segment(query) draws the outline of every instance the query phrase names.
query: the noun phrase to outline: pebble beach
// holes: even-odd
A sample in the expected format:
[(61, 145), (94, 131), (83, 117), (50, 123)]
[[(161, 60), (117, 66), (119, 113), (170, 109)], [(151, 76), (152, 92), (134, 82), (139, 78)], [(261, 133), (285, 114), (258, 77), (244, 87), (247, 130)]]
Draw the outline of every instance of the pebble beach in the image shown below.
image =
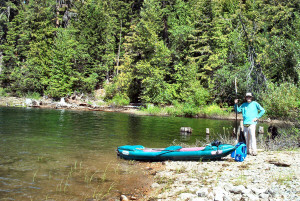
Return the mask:
[(257, 156), (248, 155), (244, 162), (236, 162), (229, 156), (217, 161), (186, 162), (182, 161), (177, 162), (169, 161), (163, 163), (164, 168), (158, 171), (155, 176), (155, 182), (151, 185), (152, 192), (149, 196), (148, 200), (157, 200), (166, 201), (170, 200), (187, 201), (200, 201), (204, 200), (225, 201), (236, 201), (243, 200), (247, 201), (262, 200), (293, 200), (300, 201), (300, 150), (294, 151), (260, 151)]

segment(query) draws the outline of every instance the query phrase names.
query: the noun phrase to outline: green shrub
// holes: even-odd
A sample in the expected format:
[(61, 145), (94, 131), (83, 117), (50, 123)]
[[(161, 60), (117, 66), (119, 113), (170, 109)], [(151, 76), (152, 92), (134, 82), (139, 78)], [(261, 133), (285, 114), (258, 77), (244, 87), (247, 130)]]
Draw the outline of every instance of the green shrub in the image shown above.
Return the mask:
[(130, 101), (130, 98), (129, 100), (128, 96), (122, 94), (118, 94), (114, 96), (113, 99), (112, 99), (107, 102), (111, 105), (116, 106), (122, 106), (129, 105)]
[(199, 107), (196, 106), (196, 105), (188, 103), (185, 103), (183, 106), (183, 110), (182, 110), (185, 116), (194, 116), (198, 114), (199, 114), (200, 110)]
[(171, 116), (183, 116), (184, 114), (183, 110), (183, 106), (181, 105), (173, 105), (175, 106), (166, 107), (165, 110), (166, 113)]
[(160, 115), (167, 114), (173, 116), (195, 116), (200, 114), (204, 114), (208, 116), (218, 115), (223, 116), (229, 115), (232, 109), (233, 108), (221, 108), (216, 104), (205, 106), (201, 108), (195, 105), (196, 104), (186, 103), (179, 103), (175, 101), (174, 103), (173, 101), (173, 106), (162, 107), (160, 106), (155, 106), (152, 104), (147, 104), (146, 107), (141, 109), (143, 111), (153, 115)]
[(0, 96), (3, 97), (7, 97), (8, 95), (6, 91), (7, 90), (1, 87), (0, 88)]
[(146, 104), (146, 107), (142, 108), (141, 107), (141, 111), (143, 111), (152, 115), (159, 115), (164, 113), (164, 108), (159, 106), (156, 106), (152, 104)]
[(173, 116), (194, 116), (198, 114), (199, 112), (199, 108), (194, 105), (188, 103), (182, 104), (181, 104), (178, 103), (173, 106), (161, 107), (163, 106), (155, 106), (152, 104), (147, 104), (146, 107), (141, 109), (143, 111), (153, 115), (163, 115), (167, 114)]
[(111, 82), (112, 83), (108, 83), (104, 85), (105, 93), (105, 98), (108, 99), (113, 99), (114, 95), (115, 97), (117, 93), (117, 87), (115, 83)]
[(283, 83), (279, 85), (277, 85), (273, 83), (269, 83), (268, 86), (268, 90), (261, 94), (261, 103), (264, 108), (265, 108), (266, 112), (267, 115), (272, 118), (285, 118), (292, 119), (299, 118), (299, 108), (300, 90), (297, 86), (291, 83)]
[(186, 88), (182, 91), (181, 96), (184, 103), (188, 103), (190, 105), (188, 106), (187, 104), (186, 107), (190, 107), (191, 105), (195, 105), (193, 107), (197, 106), (200, 107), (206, 105), (210, 98), (210, 94), (208, 90), (202, 87), (199, 82), (194, 82), (188, 87), (190, 88)]
[(41, 96), (38, 92), (27, 92), (29, 93), (25, 94), (25, 97), (28, 98), (38, 100), (42, 97)]
[(210, 105), (205, 106), (201, 109), (201, 113), (202, 113), (208, 116), (218, 115), (222, 116), (227, 115), (229, 115), (231, 110), (230, 108), (224, 109), (225, 108), (220, 108), (220, 106), (216, 104), (212, 104)]

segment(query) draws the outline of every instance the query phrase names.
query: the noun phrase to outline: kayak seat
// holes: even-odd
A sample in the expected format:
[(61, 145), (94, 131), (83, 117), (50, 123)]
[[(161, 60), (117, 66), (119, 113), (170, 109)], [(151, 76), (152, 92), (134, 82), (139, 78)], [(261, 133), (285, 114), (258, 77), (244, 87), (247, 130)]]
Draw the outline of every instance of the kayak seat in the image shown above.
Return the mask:
[(169, 151), (178, 151), (183, 148), (180, 146), (170, 146), (166, 148), (154, 148), (150, 149), (152, 148), (146, 148), (142, 150), (145, 152), (154, 152)]
[[(174, 147), (176, 146), (172, 146), (173, 149), (172, 149), (168, 147), (170, 149), (165, 148), (167, 149), (156, 149), (146, 148), (142, 150), (145, 152), (159, 152), (168, 150), (171, 151), (189, 152), (190, 151), (201, 151), (205, 149), (205, 147), (198, 147), (184, 148), (179, 148), (180, 146)], [(179, 149), (177, 149), (178, 147)]]
[(163, 150), (168, 151), (173, 151), (178, 150), (183, 148), (180, 146), (170, 146), (168, 147)]
[(205, 149), (205, 147), (192, 147), (190, 148), (183, 148), (178, 151), (181, 151), (183, 152), (188, 151), (201, 151)]
[(163, 148), (147, 148), (143, 149), (143, 152), (160, 152), (164, 150)]

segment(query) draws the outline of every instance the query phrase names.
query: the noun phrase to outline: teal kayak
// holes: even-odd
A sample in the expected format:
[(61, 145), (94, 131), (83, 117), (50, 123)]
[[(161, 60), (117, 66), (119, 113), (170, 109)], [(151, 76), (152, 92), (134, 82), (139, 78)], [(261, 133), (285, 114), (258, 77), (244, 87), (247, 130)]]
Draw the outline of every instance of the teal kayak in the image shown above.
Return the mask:
[(228, 155), (232, 153), (238, 147), (228, 144), (221, 144), (217, 146), (209, 145), (205, 147), (200, 147), (184, 148), (180, 146), (172, 146), (165, 148), (146, 148), (141, 145), (127, 145), (121, 146), (117, 148), (117, 155), (121, 158), (128, 160), (152, 161), (179, 160), (188, 160), (192, 161), (197, 160), (210, 160), (219, 159)]

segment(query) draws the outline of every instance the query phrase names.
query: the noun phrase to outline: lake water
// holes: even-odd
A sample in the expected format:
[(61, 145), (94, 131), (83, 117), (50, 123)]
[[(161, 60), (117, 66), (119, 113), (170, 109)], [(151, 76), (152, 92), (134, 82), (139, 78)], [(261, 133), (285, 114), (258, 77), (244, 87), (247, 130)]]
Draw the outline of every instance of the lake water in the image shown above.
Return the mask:
[[(168, 117), (140, 116), (130, 114), (93, 111), (80, 111), (58, 110), (26, 108), (8, 108), (2, 107), (0, 113), (0, 200), (83, 200), (92, 198), (105, 199), (115, 196), (121, 193), (132, 191), (145, 184), (144, 173), (136, 162), (126, 161), (117, 158), (115, 150), (118, 146), (128, 144), (139, 144), (149, 147), (165, 147), (175, 143), (195, 144), (196, 141), (205, 139), (205, 129), (209, 127), (213, 139), (220, 133), (228, 135), (233, 129), (234, 121)], [(179, 134), (180, 127), (193, 127), (193, 134), (187, 137)]]

